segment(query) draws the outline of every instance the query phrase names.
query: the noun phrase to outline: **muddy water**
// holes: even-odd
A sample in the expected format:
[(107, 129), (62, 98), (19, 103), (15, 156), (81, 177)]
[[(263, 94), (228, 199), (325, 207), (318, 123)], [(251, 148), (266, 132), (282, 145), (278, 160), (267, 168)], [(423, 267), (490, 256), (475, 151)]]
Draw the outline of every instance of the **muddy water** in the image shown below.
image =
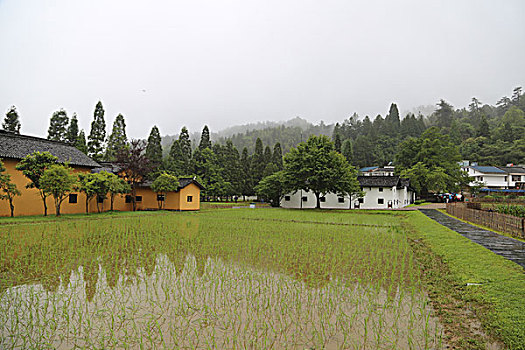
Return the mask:
[(68, 349), (73, 347), (102, 348), (218, 348), (333, 349), (364, 348), (377, 349), (442, 348), (441, 337), (442, 329), (433, 317), (426, 296), (415, 288), (388, 292), (377, 287), (346, 283), (342, 280), (331, 280), (321, 288), (313, 288), (288, 276), (254, 269), (209, 258), (201, 271), (194, 256), (187, 256), (181, 270), (164, 255), (158, 255), (153, 271), (140, 270), (131, 277), (119, 276), (116, 283), (109, 283), (104, 269), (99, 266), (97, 283), (92, 295), (88, 295), (87, 281), (82, 266), (72, 273), (68, 281), (64, 281), (56, 291), (46, 291), (41, 284), (25, 285), (9, 288), (0, 299), (0, 348), (27, 348), (50, 347)]

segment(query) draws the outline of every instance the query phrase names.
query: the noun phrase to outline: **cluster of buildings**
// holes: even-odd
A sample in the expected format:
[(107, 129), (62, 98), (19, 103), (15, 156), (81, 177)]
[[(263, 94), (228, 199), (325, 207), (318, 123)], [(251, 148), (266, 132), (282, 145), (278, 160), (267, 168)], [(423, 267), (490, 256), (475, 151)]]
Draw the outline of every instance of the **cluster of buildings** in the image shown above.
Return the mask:
[[(395, 167), (391, 166), (384, 167), (369, 167), (360, 169), (358, 179), (362, 191), (365, 196), (353, 198), (349, 196), (339, 196), (331, 192), (320, 198), (320, 207), (323, 209), (398, 209), (414, 203), (415, 199), (415, 192), (410, 186), (410, 181), (394, 174)], [(300, 209), (315, 208), (317, 203), (317, 198), (312, 192), (302, 191), (288, 194), (281, 200), (281, 207), (286, 208), (295, 208)]]
[(509, 163), (506, 167), (494, 166), (479, 166), (476, 162), (462, 161), (461, 166), (462, 170), (466, 172), (473, 179), (469, 186), (481, 186), (481, 192), (488, 193), (495, 192), (525, 194), (525, 166), (517, 166)]
[[(43, 215), (43, 202), (37, 189), (25, 187), (31, 181), (15, 168), (20, 160), (27, 155), (37, 151), (50, 153), (58, 158), (59, 162), (68, 162), (69, 166), (77, 173), (85, 173), (106, 171), (118, 174), (118, 168), (109, 164), (99, 164), (73, 146), (63, 143), (36, 137), (15, 134), (0, 130), (0, 159), (4, 163), (7, 173), (11, 175), (11, 180), (22, 194), (14, 199), (15, 215)], [(158, 200), (164, 201), (164, 209), (173, 210), (200, 210), (200, 193), (202, 186), (192, 178), (180, 178), (178, 190), (161, 197), (150, 188), (151, 182), (144, 182), (137, 188), (135, 201), (137, 210), (146, 210), (158, 208)], [(86, 195), (81, 192), (73, 192), (62, 204), (61, 213), (67, 214), (82, 213), (86, 211)], [(132, 211), (133, 199), (130, 194), (115, 197), (113, 210), (124, 211)], [(109, 198), (98, 197), (91, 200), (88, 207), (89, 212), (97, 212), (97, 206), (103, 210), (110, 210)], [(8, 202), (3, 199), (0, 203), (0, 216), (10, 216), (10, 210)], [(53, 199), (48, 197), (46, 202), (49, 209), (54, 211)]]

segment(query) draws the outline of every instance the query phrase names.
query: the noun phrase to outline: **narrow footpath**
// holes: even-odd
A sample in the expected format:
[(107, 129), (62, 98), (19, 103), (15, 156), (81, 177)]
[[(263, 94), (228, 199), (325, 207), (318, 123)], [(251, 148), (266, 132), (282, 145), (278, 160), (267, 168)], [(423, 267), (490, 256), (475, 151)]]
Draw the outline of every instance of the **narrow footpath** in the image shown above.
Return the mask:
[(525, 268), (525, 243), (512, 238), (500, 235), (492, 231), (482, 229), (473, 225), (465, 223), (457, 219), (451, 217), (435, 209), (419, 209), (423, 214), (444, 226), (460, 234), (474, 242), (509, 260), (510, 260)]

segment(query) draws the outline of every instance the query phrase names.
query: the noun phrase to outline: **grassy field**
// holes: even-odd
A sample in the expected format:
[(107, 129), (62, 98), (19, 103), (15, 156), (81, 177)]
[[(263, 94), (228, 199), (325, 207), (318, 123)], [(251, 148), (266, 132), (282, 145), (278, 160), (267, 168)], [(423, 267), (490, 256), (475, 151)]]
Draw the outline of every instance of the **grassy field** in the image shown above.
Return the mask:
[[(210, 209), (199, 212), (184, 213), (160, 212), (65, 216), (59, 219), (41, 218), (2, 219), (0, 237), (0, 348), (114, 348), (298, 348), (372, 348), (443, 348), (448, 344), (470, 349), (501, 345), (494, 337), (517, 349), (525, 338), (523, 329), (524, 307), (519, 303), (525, 296), (523, 270), (431, 221), (417, 212), (329, 211), (266, 209)], [(480, 286), (467, 287), (466, 282), (479, 282)]]

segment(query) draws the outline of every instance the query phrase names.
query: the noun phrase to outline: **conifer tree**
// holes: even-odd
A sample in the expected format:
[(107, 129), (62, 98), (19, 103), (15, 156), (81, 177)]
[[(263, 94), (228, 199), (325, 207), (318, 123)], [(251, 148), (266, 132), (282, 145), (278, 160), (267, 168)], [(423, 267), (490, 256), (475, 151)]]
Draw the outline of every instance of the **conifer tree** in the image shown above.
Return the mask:
[(157, 126), (153, 126), (147, 141), (146, 152), (146, 156), (150, 163), (150, 165), (154, 172), (158, 175), (159, 168), (162, 162), (162, 155), (161, 136), (159, 130)]
[(106, 137), (106, 126), (104, 118), (104, 110), (101, 102), (100, 101), (96, 104), (94, 115), (94, 119), (91, 124), (91, 130), (89, 135), (87, 144), (88, 148), (88, 155), (96, 161), (102, 160), (104, 153), (104, 144)]
[(348, 139), (343, 142), (343, 143), (341, 151), (342, 154), (346, 159), (349, 164), (353, 164), (353, 148), (352, 141), (349, 139)]
[(210, 148), (210, 150), (212, 146), (210, 138), (210, 133), (207, 125), (205, 125), (202, 131), (200, 142), (198, 147), (199, 147), (200, 150), (202, 150), (206, 148)]
[(108, 139), (105, 156), (105, 161), (115, 161), (117, 155), (119, 151), (127, 145), (128, 141), (125, 128), (126, 126), (124, 118), (122, 114), (118, 114), (113, 124), (112, 131)]
[(88, 151), (85, 134), (84, 130), (81, 130), (78, 136), (74, 146), (85, 154), (89, 153), (88, 152)]
[(253, 183), (253, 178), (251, 162), (251, 158), (248, 153), (248, 149), (244, 146), (241, 156), (240, 163), (242, 174), (241, 172), (242, 178), (242, 189), (241, 194), (244, 196), (248, 196), (254, 194)]
[(336, 133), (335, 135), (334, 142), (334, 146), (336, 151), (340, 153), (341, 151), (341, 146), (342, 146), (341, 142), (341, 138), (339, 133)]
[(183, 127), (179, 136), (179, 142), (181, 150), (182, 155), (182, 159), (184, 163), (184, 168), (183, 170), (185, 174), (187, 174), (191, 173), (191, 167), (192, 153), (191, 142), (188, 130), (186, 127)]
[(392, 103), (390, 107), (388, 115), (385, 118), (385, 131), (387, 135), (395, 137), (399, 131), (400, 127), (400, 121), (399, 112), (396, 104)]
[(185, 173), (185, 163), (183, 157), (182, 150), (180, 146), (180, 140), (176, 139), (178, 140), (174, 140), (170, 148), (169, 155), (165, 167), (168, 171), (178, 176), (186, 176), (190, 174)]
[(262, 179), (264, 171), (266, 164), (264, 155), (263, 146), (261, 139), (257, 138), (255, 146), (255, 151), (252, 157), (251, 167), (253, 179), (253, 184), (256, 185)]
[(264, 152), (264, 156), (265, 168), (266, 166), (266, 165), (272, 162), (272, 153), (271, 148), (267, 145), (265, 148)]
[(50, 124), (48, 130), (48, 134), (47, 139), (55, 141), (66, 141), (66, 134), (69, 122), (66, 111), (62, 109), (58, 111), (54, 112), (50, 120)]
[[(482, 115), (481, 119), (477, 132), (477, 136), (490, 137), (490, 128), (485, 116), (486, 115)], [(508, 131), (512, 130), (512, 128), (507, 128)]]
[(68, 127), (65, 139), (66, 142), (71, 145), (75, 145), (77, 141), (79, 134), (78, 120), (77, 117), (76, 113), (73, 113), (73, 115), (70, 121), (69, 127)]
[(19, 116), (15, 106), (12, 106), (7, 112), (3, 122), (2, 125), (3, 130), (14, 133), (19, 134), (20, 134), (20, 130), (21, 126), (19, 119)]
[(272, 158), (272, 161), (276, 166), (278, 170), (279, 171), (283, 169), (283, 157), (282, 153), (281, 144), (278, 142), (277, 142), (274, 147)]

